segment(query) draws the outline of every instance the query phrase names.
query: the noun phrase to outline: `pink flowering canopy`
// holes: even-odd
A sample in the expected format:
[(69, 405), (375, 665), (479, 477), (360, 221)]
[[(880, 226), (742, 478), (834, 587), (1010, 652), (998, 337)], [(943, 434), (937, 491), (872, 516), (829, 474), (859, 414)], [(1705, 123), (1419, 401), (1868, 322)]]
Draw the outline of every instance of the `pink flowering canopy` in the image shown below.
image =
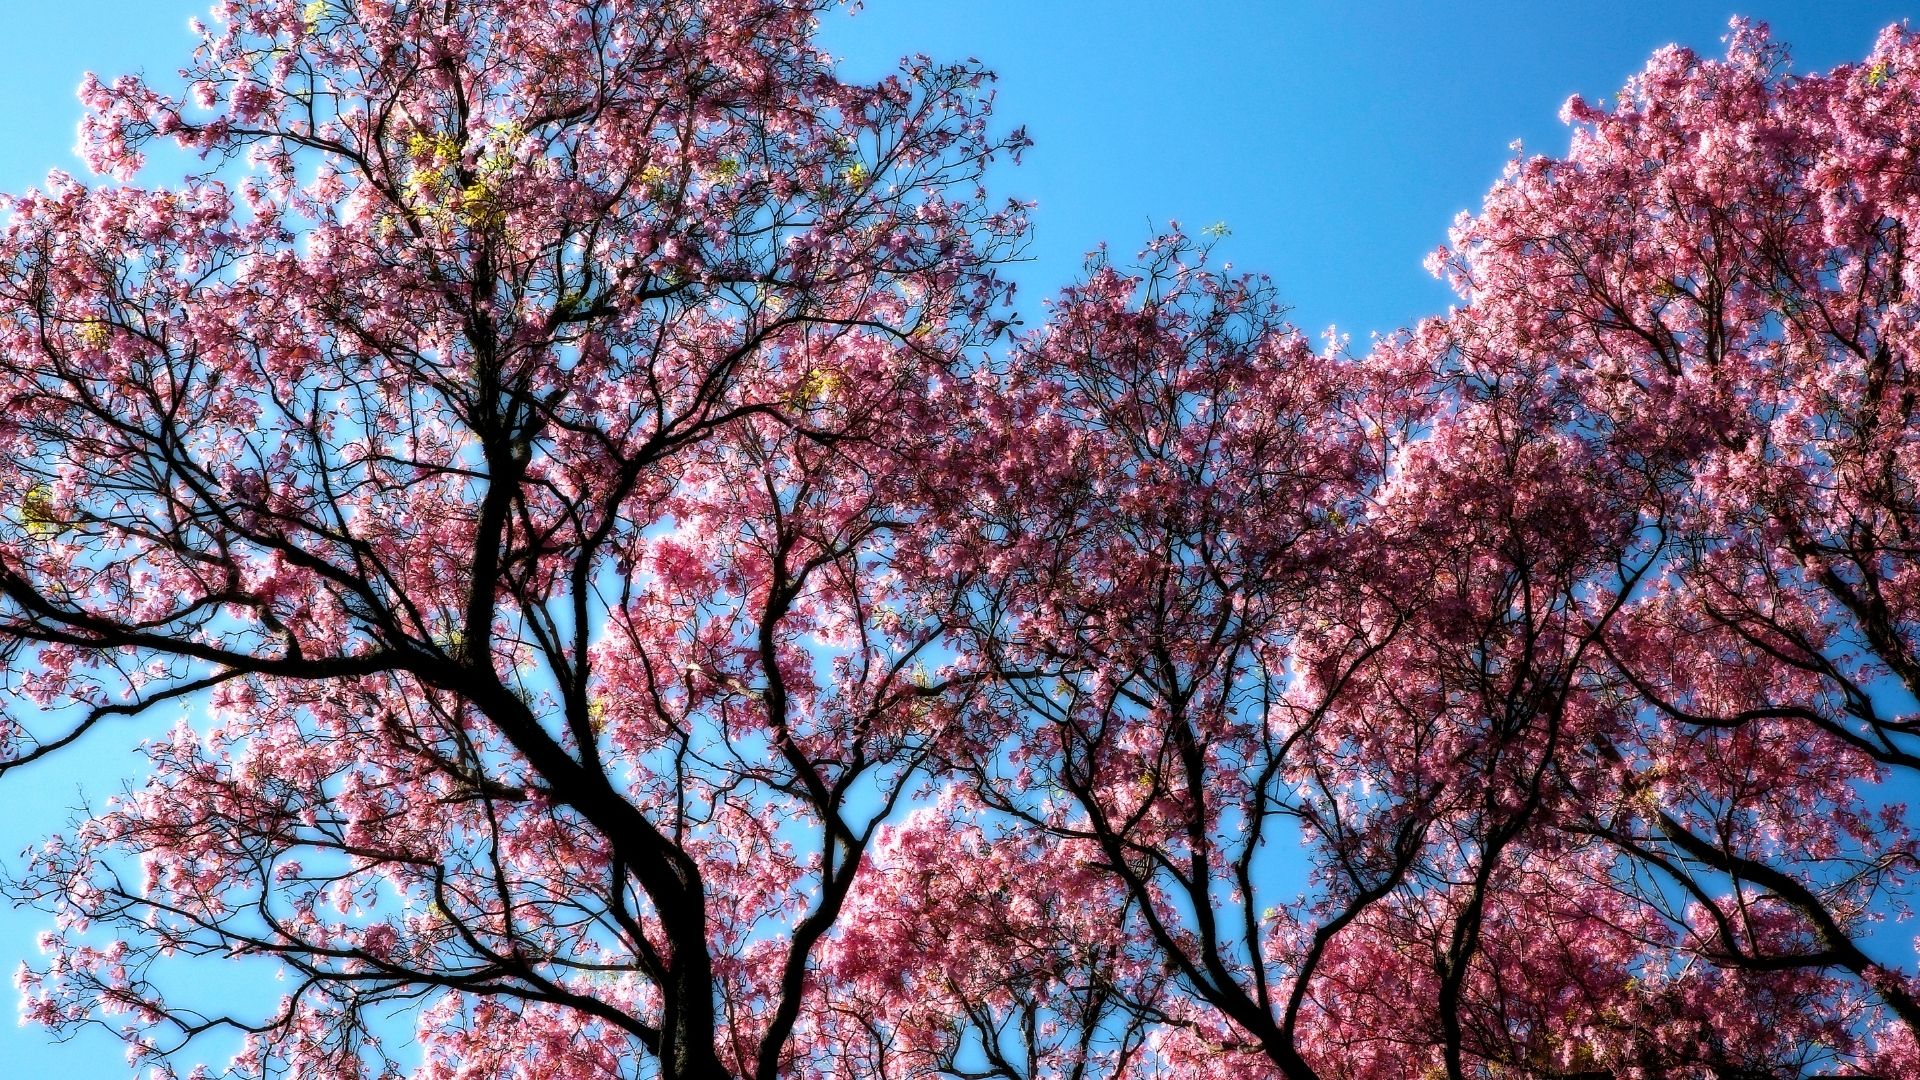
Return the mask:
[[(1124, 267), (1101, 249), (1020, 337), (999, 266), (1022, 250), (1027, 207), (988, 195), (985, 174), (1027, 143), (992, 123), (989, 73), (917, 57), (875, 85), (846, 83), (812, 41), (825, 0), (225, 0), (178, 80), (87, 81), (82, 144), (97, 180), (61, 176), (10, 200), (0, 234), (0, 773), (28, 766), (120, 716), (148, 723), (147, 778), (39, 848), (6, 888), (50, 913), (42, 960), (17, 975), (26, 1019), (61, 1033), (102, 1024), (158, 1075), (451, 1080), (1123, 1080), (1920, 1077), (1920, 973), (1906, 921), (1920, 849), (1900, 794), (1920, 779), (1920, 333), (1920, 36), (1893, 28), (1863, 63), (1800, 76), (1761, 27), (1736, 22), (1723, 60), (1663, 49), (1609, 107), (1572, 100), (1567, 155), (1518, 159), (1433, 260), (1462, 303), (1355, 356), (1293, 329), (1266, 279), (1231, 272), (1176, 226)], [(147, 153), (200, 171), (154, 188)], [(200, 972), (265, 974), (258, 995)]]
[[(10, 203), (0, 275), (0, 489), (12, 494), (0, 550), (0, 623), (18, 702), (0, 732), (13, 765), (54, 750), (104, 717), (190, 699), (206, 718), (149, 744), (153, 778), (41, 854), (23, 886), (58, 908), (48, 968), (22, 975), (33, 1021), (114, 1024), (143, 1061), (210, 1030), (243, 1032), (236, 1070), (310, 1076), (392, 1075), (377, 1014), (416, 1004), (423, 1075), (595, 1076), (645, 1057), (662, 1077), (775, 1076), (810, 1048), (800, 1023), (821, 940), (844, 902), (874, 828), (925, 764), (942, 613), (905, 594), (888, 564), (892, 533), (914, 517), (906, 461), (937, 433), (938, 398), (1005, 293), (993, 270), (1022, 234), (1021, 207), (988, 205), (977, 181), (988, 162), (1025, 141), (989, 130), (987, 74), (916, 59), (874, 86), (842, 83), (811, 41), (814, 3), (314, 3), (250, 0), (223, 4), (178, 84), (88, 83), (83, 141), (91, 166), (123, 182), (89, 185), (61, 176)], [(284, 999), (251, 1012), (162, 990), (168, 957), (211, 952), (276, 957), (288, 978)], [(137, 187), (143, 152), (160, 139), (202, 155), (208, 171), (167, 188)]]

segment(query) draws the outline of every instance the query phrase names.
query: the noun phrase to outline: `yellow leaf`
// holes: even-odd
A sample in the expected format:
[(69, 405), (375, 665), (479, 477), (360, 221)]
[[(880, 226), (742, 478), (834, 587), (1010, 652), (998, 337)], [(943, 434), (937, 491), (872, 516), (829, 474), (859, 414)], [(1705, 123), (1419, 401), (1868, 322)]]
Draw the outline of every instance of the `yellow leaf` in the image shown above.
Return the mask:
[(816, 369), (809, 372), (794, 393), (792, 404), (799, 406), (809, 406), (823, 403), (831, 398), (844, 383), (844, 379), (839, 373), (824, 369)]
[(504, 219), (504, 212), (494, 200), (494, 194), (489, 184), (483, 181), (468, 186), (461, 193), (459, 208), (462, 219), (471, 227), (483, 229), (500, 224)]
[(43, 541), (52, 539), (65, 531), (65, 525), (57, 518), (50, 491), (45, 485), (36, 485), (25, 494), (20, 503), (20, 519), (23, 526), (34, 539)]

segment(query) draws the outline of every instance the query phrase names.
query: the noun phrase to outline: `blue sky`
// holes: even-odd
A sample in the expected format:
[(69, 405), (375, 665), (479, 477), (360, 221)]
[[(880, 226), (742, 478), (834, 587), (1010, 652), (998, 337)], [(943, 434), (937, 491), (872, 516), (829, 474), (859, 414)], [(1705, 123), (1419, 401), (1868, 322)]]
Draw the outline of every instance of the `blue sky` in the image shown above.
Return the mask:
[[(1103, 240), (1124, 256), (1170, 218), (1194, 230), (1222, 220), (1233, 230), (1219, 251), (1239, 267), (1271, 274), (1299, 324), (1313, 333), (1335, 325), (1358, 342), (1444, 308), (1451, 298), (1420, 266), (1457, 212), (1474, 206), (1519, 139), (1538, 152), (1564, 151), (1567, 135), (1554, 116), (1567, 95), (1611, 96), (1652, 50), (1673, 41), (1717, 53), (1729, 17), (1736, 12), (1770, 22), (1804, 71), (1862, 57), (1881, 26), (1920, 14), (1920, 1), (1642, 0), (1425, 4), (1278, 0), (871, 0), (859, 16), (830, 20), (825, 40), (855, 78), (877, 75), (902, 53), (982, 58), (1002, 73), (999, 110), (1006, 123), (1025, 123), (1038, 144), (1023, 167), (1000, 174), (1001, 192), (1038, 200), (1033, 261), (1017, 269), (1026, 312), (1077, 272), (1084, 252)], [(83, 71), (169, 73), (191, 45), (184, 26), (203, 0), (9, 0), (0, 51), (0, 191), (35, 185), (52, 166), (81, 171), (71, 152), (78, 109), (73, 93)], [(17, 865), (17, 853), (60, 825), (82, 789), (96, 800), (115, 791), (138, 765), (130, 750), (141, 734), (165, 730), (172, 715), (112, 730), (47, 765), (0, 783), (0, 865)], [(41, 1031), (14, 1026), (12, 990), (0, 991), (0, 1076), (30, 1080), (61, 1075), (105, 1079), (128, 1074), (117, 1044), (98, 1036), (55, 1048)], [(0, 910), (0, 975), (31, 953), (40, 917)]]

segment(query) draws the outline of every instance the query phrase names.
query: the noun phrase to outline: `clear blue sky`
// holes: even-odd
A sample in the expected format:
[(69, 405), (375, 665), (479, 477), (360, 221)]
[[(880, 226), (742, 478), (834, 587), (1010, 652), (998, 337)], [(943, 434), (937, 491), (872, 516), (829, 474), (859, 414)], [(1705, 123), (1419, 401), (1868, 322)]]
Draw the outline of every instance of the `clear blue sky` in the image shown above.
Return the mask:
[[(1104, 239), (1125, 255), (1170, 217), (1194, 230), (1224, 220), (1234, 232), (1220, 250), (1239, 267), (1271, 274), (1301, 326), (1315, 332), (1336, 324), (1357, 342), (1444, 308), (1451, 297), (1420, 268), (1456, 212), (1474, 206), (1519, 139), (1542, 153), (1564, 151), (1567, 136), (1554, 117), (1567, 95), (1611, 96), (1653, 49), (1673, 41), (1716, 53), (1729, 15), (1766, 19), (1795, 49), (1796, 67), (1806, 71), (1861, 57), (1881, 26), (1920, 14), (1920, 1), (1838, 0), (1575, 0), (1448, 4), (1272, 0), (870, 0), (864, 13), (830, 22), (826, 41), (856, 77), (876, 75), (901, 53), (980, 57), (1002, 73), (999, 111), (1007, 123), (1025, 123), (1038, 144), (1022, 168), (1001, 174), (1003, 192), (1038, 200), (1034, 262), (1019, 269), (1026, 311), (1076, 273), (1083, 253)], [(171, 72), (191, 45), (184, 26), (204, 0), (7, 0), (7, 32), (0, 40), (0, 191), (35, 185), (51, 166), (81, 171), (70, 151), (79, 110), (72, 93), (82, 73)], [(108, 732), (38, 771), (0, 781), (0, 864), (17, 865), (17, 853), (60, 825), (82, 788), (96, 800), (121, 786), (138, 762), (128, 751), (143, 731), (164, 730), (170, 716)], [(117, 1044), (99, 1037), (53, 1048), (40, 1030), (15, 1027), (11, 989), (0, 991), (0, 1079), (128, 1076)], [(40, 917), (0, 911), (0, 976), (30, 953)]]

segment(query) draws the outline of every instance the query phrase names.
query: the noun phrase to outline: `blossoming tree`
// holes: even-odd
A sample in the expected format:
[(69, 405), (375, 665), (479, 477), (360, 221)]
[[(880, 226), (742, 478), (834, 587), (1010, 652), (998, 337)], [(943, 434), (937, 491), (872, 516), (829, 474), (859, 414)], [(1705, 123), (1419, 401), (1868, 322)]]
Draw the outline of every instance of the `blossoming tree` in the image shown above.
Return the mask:
[(1127, 959), (1113, 970), (1178, 973), (1135, 1005), (1155, 1015), (1154, 1066), (1205, 1075), (1363, 1076), (1906, 1075), (1914, 1071), (1916, 976), (1903, 916), (1917, 849), (1900, 802), (1914, 764), (1911, 573), (1913, 395), (1908, 392), (1910, 160), (1920, 147), (1915, 38), (1891, 29), (1865, 63), (1797, 79), (1762, 29), (1737, 23), (1724, 61), (1664, 50), (1607, 111), (1574, 101), (1569, 156), (1520, 160), (1438, 258), (1466, 304), (1352, 362), (1314, 355), (1260, 301), (1258, 285), (1211, 274), (1177, 237), (1156, 245), (1138, 277), (1101, 270), (1065, 296), (983, 409), (1004, 439), (968, 469), (957, 521), (976, 660), (994, 672), (955, 762), (985, 807), (1019, 821), (1012, 851), (1042, 836), (1104, 880)]
[[(1796, 78), (1762, 30), (1737, 23), (1726, 60), (1663, 50), (1609, 110), (1575, 100), (1568, 156), (1518, 160), (1436, 259), (1464, 304), (1355, 356), (1306, 341), (1260, 277), (1230, 274), (1176, 229), (1125, 271), (1098, 255), (1031, 333), (998, 350), (1024, 209), (988, 201), (983, 171), (1025, 139), (990, 133), (988, 75), (919, 58), (874, 86), (845, 83), (811, 41), (823, 0), (225, 0), (178, 85), (88, 82), (83, 147), (106, 183), (62, 177), (10, 201), (0, 243), (0, 638), (7, 663), (0, 774), (64, 749), (114, 717), (146, 718), (151, 776), (37, 851), (11, 892), (52, 912), (45, 960), (20, 975), (28, 1019), (60, 1030), (105, 1023), (163, 1075), (226, 1044), (238, 1075), (853, 1080), (1904, 1076), (1920, 1074), (1920, 980), (1899, 922), (1919, 854), (1899, 794), (1917, 773), (1912, 225), (1920, 203), (1920, 37), (1889, 30), (1866, 63)], [(185, 977), (219, 959), (280, 973), (267, 998)], [(177, 185), (138, 186), (168, 142), (207, 163)]]
[[(916, 726), (942, 613), (910, 606), (886, 571), (889, 532), (909, 517), (896, 460), (938, 429), (927, 414), (1004, 291), (992, 270), (1023, 229), (1018, 206), (989, 207), (976, 181), (990, 159), (1023, 143), (988, 133), (986, 74), (918, 59), (870, 87), (840, 82), (810, 39), (819, 4), (796, 0), (661, 4), (233, 1), (220, 6), (177, 91), (132, 78), (84, 86), (88, 162), (125, 183), (93, 186), (60, 176), (13, 201), (0, 244), (0, 432), (10, 513), (0, 536), (0, 622), (16, 704), (0, 727), (7, 768), (57, 750), (106, 717), (204, 703), (207, 722), (151, 743), (153, 778), (40, 857), (23, 886), (59, 909), (51, 968), (24, 976), (30, 1017), (57, 1027), (116, 1016), (141, 1057), (214, 1029), (243, 1032), (240, 1067), (336, 1077), (393, 1073), (371, 1010), (430, 998), (421, 1026), (428, 1075), (602, 1075), (645, 1059), (661, 1077), (778, 1076), (805, 1047), (795, 1035), (818, 956), (879, 821), (920, 766), (927, 733)], [(276, 1006), (163, 992), (150, 968), (164, 956), (210, 952), (275, 956), (294, 981)], [(210, 162), (203, 174), (161, 189), (132, 184), (155, 140), (170, 140)]]
[(1874, 927), (1905, 908), (1899, 898), (1919, 854), (1900, 801), (1915, 779), (1914, 524), (1911, 248), (1920, 117), (1914, 97), (1920, 45), (1906, 29), (1888, 29), (1865, 62), (1797, 78), (1763, 28), (1736, 22), (1724, 61), (1665, 49), (1607, 110), (1574, 98), (1565, 111), (1576, 132), (1567, 158), (1518, 161), (1476, 217), (1461, 221), (1442, 263), (1472, 303), (1453, 320), (1465, 364), (1504, 373), (1535, 369), (1541, 427), (1578, 443), (1606, 476), (1636, 475), (1640, 545), (1662, 561), (1607, 629), (1583, 693), (1620, 714), (1610, 730), (1587, 735), (1569, 787), (1566, 828), (1606, 843), (1636, 869), (1615, 872), (1613, 885), (1662, 918), (1688, 956), (1736, 977), (1829, 980), (1824, 1013), (1880, 1032), (1864, 1053), (1891, 1076), (1912, 1073), (1920, 1007), (1911, 948)]

